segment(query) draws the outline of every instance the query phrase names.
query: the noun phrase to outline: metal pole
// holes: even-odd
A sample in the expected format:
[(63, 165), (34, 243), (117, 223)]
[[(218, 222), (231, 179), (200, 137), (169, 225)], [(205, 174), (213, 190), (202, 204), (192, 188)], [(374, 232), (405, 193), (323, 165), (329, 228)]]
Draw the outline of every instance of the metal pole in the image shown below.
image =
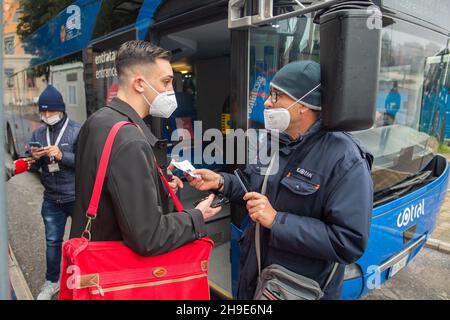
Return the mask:
[(3, 68), (4, 48), (3, 50), (4, 42), (3, 7), (3, 0), (0, 0), (0, 158), (2, 162), (0, 164), (0, 300), (10, 300), (11, 296), (8, 261), (9, 263), (8, 242), (8, 222), (5, 201), (5, 160), (4, 147), (5, 143), (4, 138), (4, 90), (4, 72)]

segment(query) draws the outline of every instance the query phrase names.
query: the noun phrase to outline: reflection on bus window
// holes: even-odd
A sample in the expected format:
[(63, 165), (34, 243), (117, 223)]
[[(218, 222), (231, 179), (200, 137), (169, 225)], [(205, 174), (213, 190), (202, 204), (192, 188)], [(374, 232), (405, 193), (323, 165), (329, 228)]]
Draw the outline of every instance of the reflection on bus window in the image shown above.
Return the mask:
[(384, 28), (382, 36), (382, 51), (379, 90), (377, 101), (376, 125), (373, 129), (355, 134), (375, 156), (373, 175), (375, 190), (381, 190), (391, 186), (422, 169), (431, 158), (431, 152), (437, 152), (439, 137), (435, 132), (423, 128), (423, 117), (427, 108), (434, 113), (436, 105), (425, 103), (427, 77), (440, 78), (439, 74), (434, 71), (429, 72), (426, 65), (427, 57), (433, 56), (441, 49), (442, 39), (430, 32), (399, 22)]

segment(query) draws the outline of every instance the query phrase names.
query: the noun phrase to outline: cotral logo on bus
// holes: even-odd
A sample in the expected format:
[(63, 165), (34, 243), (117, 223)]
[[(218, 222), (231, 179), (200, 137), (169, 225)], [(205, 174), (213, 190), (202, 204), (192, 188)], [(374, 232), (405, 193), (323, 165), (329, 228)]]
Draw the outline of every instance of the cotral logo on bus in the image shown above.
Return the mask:
[(421, 216), (425, 215), (425, 203), (423, 199), (421, 202), (416, 205), (414, 205), (414, 204), (409, 207), (405, 208), (401, 213), (399, 213), (397, 220), (397, 225), (399, 228), (408, 226), (411, 223), (415, 220), (419, 219)]

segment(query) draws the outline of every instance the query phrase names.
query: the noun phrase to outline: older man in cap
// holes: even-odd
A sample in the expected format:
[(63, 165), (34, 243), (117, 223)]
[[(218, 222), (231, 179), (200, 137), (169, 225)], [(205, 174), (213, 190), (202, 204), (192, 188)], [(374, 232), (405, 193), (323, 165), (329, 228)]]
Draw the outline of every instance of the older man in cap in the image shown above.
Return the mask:
[(50, 84), (42, 93), (39, 98), (38, 103), (41, 120), (45, 125), (35, 130), (30, 141), (31, 153), (37, 167), (41, 172), (41, 182), (44, 187), (44, 198), (41, 211), (45, 228), (46, 238), (46, 261), (47, 265), (46, 280), (37, 298), (39, 300), (50, 300), (59, 289), (59, 284), (62, 244), (67, 218), (72, 215), (75, 198), (75, 145), (80, 128), (79, 124), (69, 119), (65, 111), (65, 104), (59, 91)]
[[(246, 194), (235, 176), (224, 173), (219, 174), (201, 169), (193, 172), (201, 178), (193, 179), (189, 178), (191, 185), (200, 190), (215, 190), (222, 193), (232, 201), (246, 206), (251, 222), (245, 232), (240, 245), (241, 257), (238, 291), (238, 299), (254, 299), (259, 270), (277, 264), (292, 272), (315, 281), (323, 292), (322, 299), (339, 299), (343, 282), (345, 265), (352, 263), (362, 256), (367, 244), (371, 220), (373, 189), (371, 174), (372, 156), (364, 150), (350, 134), (342, 132), (328, 132), (323, 129), (321, 119), (321, 85), (319, 64), (312, 61), (299, 61), (287, 64), (272, 79), (270, 96), (265, 103), (264, 115), (266, 128), (271, 132), (279, 132), (279, 150), (274, 156), (278, 170), (270, 170), (265, 194), (260, 193), (266, 173), (262, 164), (249, 165), (245, 172), (250, 180), (251, 192)], [(255, 240), (256, 223), (260, 223), (260, 268), (258, 268)], [(275, 290), (267, 295), (266, 299), (277, 299), (280, 293)]]

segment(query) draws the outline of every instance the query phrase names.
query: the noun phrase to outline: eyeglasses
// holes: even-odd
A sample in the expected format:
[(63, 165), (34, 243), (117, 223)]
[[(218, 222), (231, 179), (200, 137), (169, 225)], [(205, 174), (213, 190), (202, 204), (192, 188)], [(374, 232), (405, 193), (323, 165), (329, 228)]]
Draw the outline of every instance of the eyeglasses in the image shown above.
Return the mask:
[(276, 103), (278, 100), (278, 98), (286, 94), (283, 93), (275, 90), (273, 90), (271, 89), (269, 93), (269, 94), (271, 98), (272, 103)]

